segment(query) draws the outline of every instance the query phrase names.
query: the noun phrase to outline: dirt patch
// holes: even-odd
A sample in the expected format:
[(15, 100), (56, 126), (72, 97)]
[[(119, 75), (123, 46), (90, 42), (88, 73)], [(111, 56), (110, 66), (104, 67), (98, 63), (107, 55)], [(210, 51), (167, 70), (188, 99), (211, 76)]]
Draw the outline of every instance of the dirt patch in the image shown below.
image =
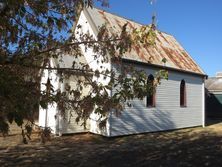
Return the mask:
[(78, 166), (85, 167), (112, 166), (155, 166), (207, 166), (221, 166), (222, 146), (222, 123), (218, 124), (209, 126), (205, 128), (198, 127), (167, 132), (149, 133), (145, 134), (114, 138), (107, 138), (91, 134), (83, 134), (59, 137), (55, 137), (49, 142), (43, 144), (36, 138), (33, 139), (29, 145), (23, 145), (19, 135), (10, 136), (5, 138), (0, 138), (0, 166)]

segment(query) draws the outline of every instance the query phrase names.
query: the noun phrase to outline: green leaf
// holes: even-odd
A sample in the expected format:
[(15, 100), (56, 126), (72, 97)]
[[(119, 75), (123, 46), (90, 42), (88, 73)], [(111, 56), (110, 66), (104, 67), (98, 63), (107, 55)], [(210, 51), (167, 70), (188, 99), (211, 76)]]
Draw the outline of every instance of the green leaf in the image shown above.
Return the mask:
[(40, 101), (40, 105), (43, 109), (47, 109), (48, 105), (48, 103), (46, 101), (42, 100)]

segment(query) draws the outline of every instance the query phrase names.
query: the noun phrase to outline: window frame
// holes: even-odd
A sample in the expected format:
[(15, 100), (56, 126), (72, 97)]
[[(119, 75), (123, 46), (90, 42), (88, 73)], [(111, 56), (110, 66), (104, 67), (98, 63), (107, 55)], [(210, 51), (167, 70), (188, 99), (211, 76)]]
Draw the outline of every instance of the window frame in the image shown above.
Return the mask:
[(154, 83), (154, 76), (151, 74), (150, 74), (147, 79), (147, 85), (150, 84), (153, 88), (152, 88), (153, 90), (150, 89), (150, 91), (153, 91), (152, 94), (148, 94), (146, 97), (146, 107), (148, 108), (152, 108), (156, 107), (156, 93), (154, 87), (153, 87)]
[(187, 107), (187, 89), (186, 91), (187, 87), (186, 89), (186, 83), (184, 79), (182, 79), (180, 83), (180, 107), (183, 108)]

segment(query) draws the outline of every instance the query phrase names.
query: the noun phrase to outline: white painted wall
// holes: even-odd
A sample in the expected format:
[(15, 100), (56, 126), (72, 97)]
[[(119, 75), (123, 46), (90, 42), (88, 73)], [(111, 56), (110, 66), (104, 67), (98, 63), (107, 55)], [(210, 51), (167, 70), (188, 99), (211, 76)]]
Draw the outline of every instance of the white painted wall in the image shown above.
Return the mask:
[[(204, 94), (203, 77), (172, 71), (169, 71), (169, 80), (161, 80), (161, 85), (158, 86), (156, 90), (156, 107), (152, 108), (146, 108), (146, 99), (143, 100), (135, 99), (131, 101), (132, 107), (125, 106), (125, 109), (119, 117), (115, 117), (117, 116), (113, 112), (109, 120), (110, 120), (110, 130), (111, 136), (115, 136), (133, 134), (138, 133), (158, 131), (174, 129), (189, 127), (198, 126), (204, 126)], [(187, 98), (187, 107), (184, 108), (180, 107), (180, 83), (183, 78), (186, 82)], [(155, 69), (148, 66), (136, 66), (139, 68), (145, 70), (149, 74), (154, 74), (159, 69)]]
[[(81, 126), (82, 122), (81, 123), (80, 121), (78, 125), (75, 120), (76, 118), (75, 111), (71, 111), (72, 116), (70, 115), (70, 111), (66, 111), (65, 116), (58, 110), (57, 105), (55, 102), (54, 104), (50, 104), (48, 105), (48, 109), (44, 109), (40, 107), (39, 116), (39, 126), (44, 127), (49, 127), (52, 129), (52, 133), (58, 134), (75, 133), (85, 132), (89, 130), (83, 128), (85, 127)], [(64, 80), (64, 82), (59, 82), (59, 77), (56, 70), (44, 70), (43, 73), (41, 80), (41, 91), (45, 90), (46, 88), (44, 84), (47, 82), (48, 76), (50, 79), (51, 83), (53, 86), (55, 91), (59, 89), (64, 92), (64, 86), (67, 82), (73, 88), (71, 89), (75, 89), (75, 85), (76, 79), (75, 77), (72, 77), (68, 80)], [(71, 68), (74, 60), (76, 61), (74, 56), (68, 55), (63, 55), (60, 55), (58, 59), (51, 59), (50, 64), (52, 68), (54, 67), (67, 68)]]
[[(49, 104), (47, 109), (43, 109), (40, 105), (39, 114), (39, 126), (44, 127), (50, 127), (52, 129), (52, 133), (55, 133), (56, 129), (55, 130), (56, 122), (56, 118), (55, 118), (57, 111), (57, 104), (55, 103), (53, 104)], [(57, 90), (59, 87), (59, 79), (56, 71), (54, 70), (50, 70), (50, 71), (46, 69), (46, 70), (43, 71), (43, 74), (41, 80), (41, 91), (44, 91), (46, 88), (45, 84), (46, 84), (49, 77), (50, 81), (54, 88), (54, 90)], [(51, 58), (50, 63), (50, 64), (53, 68), (54, 65), (54, 62)]]
[(202, 88), (202, 126), (205, 127), (205, 120), (206, 116), (205, 111), (205, 83), (203, 79)]
[[(98, 70), (101, 71), (107, 70), (111, 70), (111, 66), (110, 62), (104, 63), (102, 61), (102, 57), (94, 58), (94, 55), (98, 55), (93, 51), (93, 48), (88, 47), (86, 50), (86, 47), (82, 44), (81, 43), (80, 47), (82, 51), (85, 56), (86, 61), (90, 68), (94, 71)], [(77, 25), (81, 25), (81, 29), (76, 29), (75, 32), (77, 38), (80, 38), (79, 36), (81, 32), (82, 33), (92, 35), (95, 41), (98, 38), (96, 37), (97, 33), (95, 29), (96, 28), (92, 28), (92, 24), (90, 24), (90, 19), (91, 18), (87, 17), (87, 11), (83, 11), (85, 12), (82, 12), (79, 18)], [(100, 78), (94, 77), (94, 78), (98, 83), (99, 84), (108, 84), (110, 80), (109, 78), (104, 79), (104, 76), (98, 77)], [(76, 32), (79, 31), (80, 33), (78, 33)], [(78, 39), (80, 40), (82, 39)]]
[[(86, 122), (87, 124), (85, 129), (83, 125), (82, 126), (83, 121), (78, 122), (78, 125), (76, 121), (77, 116), (76, 112), (73, 110), (66, 110), (66, 111), (65, 115), (59, 117), (59, 121), (57, 126), (59, 130), (57, 131), (61, 134), (74, 133), (88, 132), (89, 130), (89, 121)], [(76, 89), (76, 83), (79, 76), (73, 76), (66, 80), (64, 81), (63, 85), (67, 83), (68, 84), (72, 87), (70, 88), (74, 90)], [(84, 87), (83, 92), (83, 96), (89, 92), (89, 87)]]
[[(85, 56), (86, 61), (91, 69), (94, 71), (97, 70), (101, 71), (100, 72), (107, 69), (107, 70), (111, 70), (111, 66), (110, 62), (104, 63), (102, 63), (102, 58), (100, 57), (99, 56), (96, 60), (94, 57), (95, 53), (93, 52), (93, 48), (87, 48), (83, 45), (80, 45), (80, 47), (82, 51)], [(76, 37), (80, 39), (79, 34), (81, 33), (88, 34), (92, 35), (95, 40), (97, 39), (96, 34), (97, 36), (97, 27), (93, 27), (93, 23), (86, 10), (84, 10), (80, 15), (77, 25), (81, 25), (81, 29), (76, 29), (75, 31)], [(90, 117), (90, 132), (103, 135), (109, 135), (109, 126), (107, 121), (107, 124), (106, 129), (102, 130), (99, 127), (99, 120), (100, 116), (98, 114), (92, 113)], [(110, 79), (111, 78), (105, 78), (104, 80), (104, 75), (103, 77), (102, 75), (98, 78), (94, 76), (93, 79), (95, 81), (99, 84), (105, 85), (109, 83)], [(77, 32), (78, 30), (79, 32), (79, 33)]]

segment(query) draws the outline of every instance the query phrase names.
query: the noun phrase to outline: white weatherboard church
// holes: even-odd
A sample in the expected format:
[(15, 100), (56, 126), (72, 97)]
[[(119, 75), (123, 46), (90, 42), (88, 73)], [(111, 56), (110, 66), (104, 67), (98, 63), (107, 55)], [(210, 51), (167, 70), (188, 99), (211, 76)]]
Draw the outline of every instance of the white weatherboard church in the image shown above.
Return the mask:
[[(173, 36), (163, 32), (157, 31), (156, 45), (153, 47), (145, 48), (141, 46), (133, 46), (131, 51), (123, 56), (122, 59), (125, 64), (132, 64), (137, 68), (146, 71), (151, 81), (156, 72), (164, 68), (168, 71), (168, 80), (161, 80), (161, 84), (157, 86), (155, 94), (151, 96), (147, 97), (142, 100), (135, 99), (131, 101), (132, 107), (125, 106), (125, 111), (118, 117), (111, 111), (108, 117), (105, 129), (101, 130), (99, 128), (98, 115), (92, 113), (86, 129), (75, 123), (75, 115), (69, 119), (64, 119), (59, 116), (59, 111), (56, 104), (48, 106), (47, 111), (40, 108), (39, 117), (39, 125), (45, 127), (50, 127), (55, 134), (60, 134), (84, 132), (90, 132), (110, 137), (114, 136), (134, 134), (148, 132), (170, 130), (174, 129), (198, 126), (204, 126), (205, 122), (205, 110), (204, 87), (205, 74), (202, 70), (176, 40)], [(85, 33), (88, 32), (96, 39), (98, 32), (98, 28), (106, 23), (110, 31), (118, 33), (126, 22), (130, 28), (137, 28), (143, 25), (95, 8), (89, 8), (83, 10), (80, 15), (77, 25), (81, 25), (81, 31)], [(42, 78), (42, 83), (47, 82), (48, 74), (55, 88), (62, 89), (67, 82), (74, 86), (76, 84), (70, 79), (61, 84), (56, 73), (49, 73), (46, 69)], [(85, 56), (84, 58), (91, 68), (95, 70), (100, 66), (94, 61), (92, 48), (85, 50), (84, 46), (80, 46)], [(74, 57), (67, 55), (63, 55), (63, 63), (51, 58), (51, 64), (56, 67), (60, 62), (60, 67), (71, 67)], [(103, 68), (110, 70), (112, 69), (121, 74), (121, 69), (115, 67), (115, 63), (111, 63), (103, 64)], [(105, 84), (109, 81), (101, 79), (98, 82)], [(161, 62), (163, 58), (167, 59), (166, 63)], [(154, 59), (150, 62), (151, 55)], [(112, 90), (110, 95), (116, 90)], [(70, 116), (67, 112), (67, 118)], [(42, 89), (45, 89), (43, 84)]]

